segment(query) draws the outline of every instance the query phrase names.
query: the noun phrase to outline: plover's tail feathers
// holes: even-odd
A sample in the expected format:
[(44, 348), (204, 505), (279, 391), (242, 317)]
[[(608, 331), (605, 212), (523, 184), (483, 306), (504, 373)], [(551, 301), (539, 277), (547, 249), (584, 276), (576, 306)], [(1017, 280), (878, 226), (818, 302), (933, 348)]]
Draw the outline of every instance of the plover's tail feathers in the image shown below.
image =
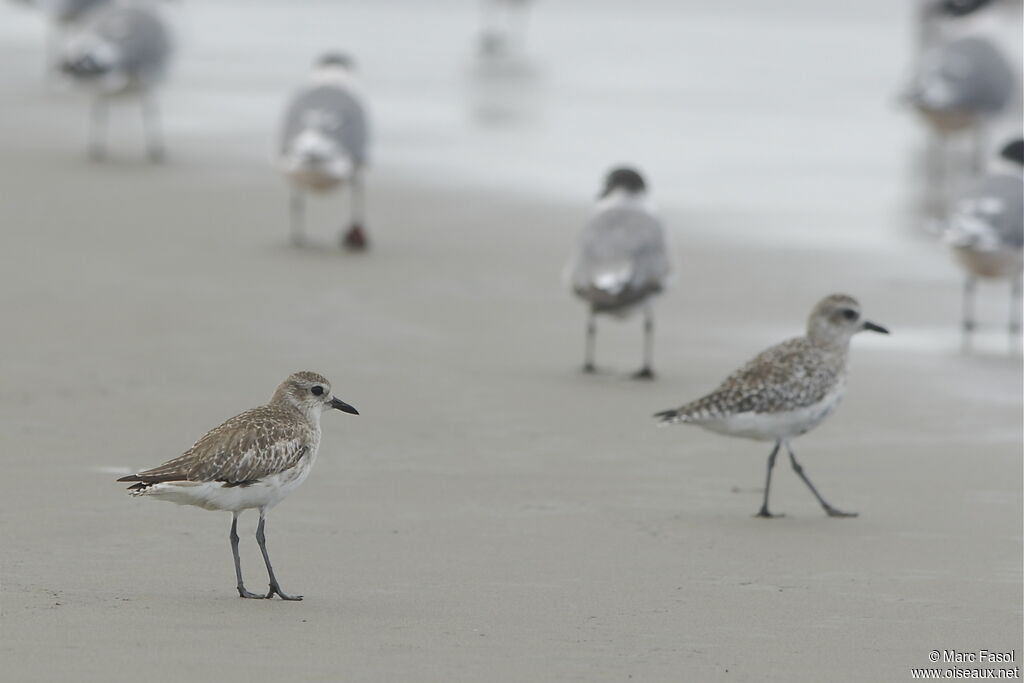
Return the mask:
[(659, 412), (652, 416), (657, 419), (659, 425), (668, 425), (685, 423), (693, 421), (690, 415), (685, 410), (685, 406), (682, 408), (672, 409)]

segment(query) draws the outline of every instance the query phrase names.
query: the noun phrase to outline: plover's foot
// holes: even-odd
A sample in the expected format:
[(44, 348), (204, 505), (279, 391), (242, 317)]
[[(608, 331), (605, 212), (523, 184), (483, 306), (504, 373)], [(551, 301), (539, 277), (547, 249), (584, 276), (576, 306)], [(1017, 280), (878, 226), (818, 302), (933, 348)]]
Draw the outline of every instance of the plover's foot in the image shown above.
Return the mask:
[(276, 593), (282, 600), (291, 601), (301, 601), (304, 597), (301, 595), (290, 595), (283, 592), (279, 587), (271, 584), (269, 592), (264, 596), (268, 599), (271, 599)]
[(632, 379), (645, 380), (653, 380), (656, 376), (652, 369), (648, 367), (644, 367), (632, 375)]
[(847, 512), (841, 511), (835, 508), (827, 507), (825, 512), (831, 517), (845, 517), (849, 518), (856, 517), (860, 514), (856, 512)]
[(249, 591), (243, 586), (237, 586), (240, 598), (255, 599), (264, 599), (269, 596), (261, 594), (253, 593)]
[(583, 373), (591, 374), (596, 373), (597, 370), (595, 365), (592, 363), (585, 363), (582, 368)]
[(764, 518), (768, 519), (775, 518), (781, 518), (787, 516), (783, 513), (775, 513), (777, 514), (770, 513), (767, 509), (763, 508), (753, 516), (760, 518)]
[(368, 241), (365, 232), (360, 224), (353, 224), (344, 234), (342, 240), (342, 247), (351, 251), (365, 251), (368, 247)]

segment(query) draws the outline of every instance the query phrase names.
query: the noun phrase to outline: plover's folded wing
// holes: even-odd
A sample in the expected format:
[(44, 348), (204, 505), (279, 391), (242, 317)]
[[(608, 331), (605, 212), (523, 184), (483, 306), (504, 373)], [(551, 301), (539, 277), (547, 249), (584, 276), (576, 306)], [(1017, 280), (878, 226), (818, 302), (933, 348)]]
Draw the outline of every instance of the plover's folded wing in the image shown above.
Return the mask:
[(309, 433), (295, 420), (279, 419), (269, 407), (262, 407), (244, 413), (229, 420), (206, 434), (184, 454), (157, 467), (117, 480), (150, 483), (177, 481), (203, 482), (216, 481), (231, 485), (242, 485), (294, 467), (309, 449)]
[(656, 413), (654, 417), (667, 424), (707, 422), (742, 413), (770, 414), (791, 411), (818, 403), (835, 387), (842, 371), (842, 363), (824, 362), (823, 352), (815, 348), (804, 338), (796, 338), (767, 349), (732, 374), (713, 392), (679, 408)]
[(281, 154), (287, 153), (293, 142), (303, 131), (311, 128), (321, 131), (335, 141), (351, 158), (357, 164), (366, 163), (369, 129), (365, 106), (359, 94), (352, 89), (333, 84), (313, 84), (298, 91), (287, 104), (281, 131), (279, 150)]

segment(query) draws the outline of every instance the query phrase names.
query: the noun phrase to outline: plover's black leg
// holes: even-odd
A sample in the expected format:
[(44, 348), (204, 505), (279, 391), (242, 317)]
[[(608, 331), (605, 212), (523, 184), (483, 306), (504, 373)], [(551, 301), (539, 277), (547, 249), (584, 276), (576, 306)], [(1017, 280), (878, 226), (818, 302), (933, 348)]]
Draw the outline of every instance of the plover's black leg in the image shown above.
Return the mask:
[(265, 524), (265, 519), (263, 511), (261, 510), (259, 523), (257, 528), (256, 537), (266, 565), (270, 582), (269, 591), (265, 597), (269, 599), (275, 594), (284, 600), (298, 601), (304, 598), (300, 595), (290, 595), (283, 592), (280, 587), (275, 576), (266, 547), (264, 530)]
[(770, 488), (771, 477), (776, 458), (781, 445), (781, 441), (776, 441), (775, 445), (768, 458), (766, 480), (763, 501), (761, 508), (755, 516), (765, 518), (781, 517), (785, 515), (774, 515), (769, 512), (768, 507), (768, 503)]
[(804, 472), (802, 467), (796, 460), (792, 449), (787, 440), (786, 445), (793, 469), (808, 487), (829, 516), (834, 517), (855, 517), (859, 514), (855, 512), (844, 512), (837, 509), (830, 505), (819, 493)]
[(103, 161), (106, 157), (106, 149), (107, 103), (105, 97), (97, 96), (94, 100), (91, 108), (88, 153), (90, 158), (94, 161)]
[(585, 358), (583, 368), (584, 373), (592, 373), (596, 372), (596, 367), (594, 361), (596, 342), (596, 334), (597, 330), (596, 321), (596, 317), (592, 309), (588, 315), (586, 327), (585, 346)]
[(303, 190), (293, 186), (291, 192), (289, 210), (291, 241), (294, 246), (303, 246), (305, 243), (304, 226), (305, 212), (305, 198)]
[(240, 597), (245, 598), (258, 598), (263, 600), (266, 596), (248, 591), (244, 586), (240, 564), (240, 560), (238, 548), (239, 541), (239, 537), (237, 533), (237, 525), (238, 513), (236, 512), (233, 517), (230, 534), (230, 539), (232, 550), (237, 581), (237, 587)]
[(971, 344), (971, 337), (975, 328), (974, 305), (975, 293), (977, 278), (972, 275), (968, 275), (965, 280), (963, 294), (961, 331), (962, 329), (962, 350), (966, 351), (970, 350)]
[(653, 311), (650, 304), (644, 305), (644, 352), (643, 367), (632, 376), (636, 379), (654, 379), (655, 375), (652, 368), (653, 346), (653, 331), (654, 327), (653, 316)]

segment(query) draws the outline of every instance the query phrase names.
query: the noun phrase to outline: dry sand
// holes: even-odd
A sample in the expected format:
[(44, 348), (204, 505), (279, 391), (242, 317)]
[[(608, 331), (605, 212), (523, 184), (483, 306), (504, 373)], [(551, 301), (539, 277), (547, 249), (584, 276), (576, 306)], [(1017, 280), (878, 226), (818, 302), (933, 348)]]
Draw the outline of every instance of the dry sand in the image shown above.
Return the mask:
[[(958, 276), (941, 250), (926, 241), (909, 250), (771, 250), (686, 236), (685, 225), (700, 218), (675, 213), (678, 281), (659, 306), (656, 383), (626, 380), (640, 358), (640, 324), (602, 325), (597, 378), (579, 374), (583, 314), (557, 277), (587, 206), (537, 202), (527, 197), (418, 189), (383, 167), (371, 179), (371, 254), (351, 257), (333, 247), (339, 222), (322, 202), (311, 217), (318, 246), (300, 250), (285, 247), (284, 189), (269, 167), (232, 163), (196, 140), (178, 139), (166, 167), (144, 166), (130, 137), (104, 167), (83, 160), (78, 116), (47, 117), (56, 95), (33, 95), (26, 79), (0, 103), (13, 116), (0, 132), (3, 330), (0, 403), (5, 439), (0, 495), (0, 678), (6, 681), (568, 681), (902, 681), (936, 649), (1016, 650), (1020, 666), (1022, 579), (1021, 360), (1003, 353), (998, 335), (973, 356), (957, 354)], [(310, 480), (268, 518), (268, 543), (284, 589), (306, 595), (302, 603), (240, 600), (235, 594), (228, 541), (229, 516), (127, 497), (115, 476), (174, 457), (216, 422), (266, 399), (285, 374), (304, 368), (323, 372), (362, 416), (326, 415), (320, 459)], [(856, 294), (872, 319), (891, 327), (894, 336), (856, 339), (849, 396), (829, 423), (794, 444), (812, 478), (834, 505), (862, 513), (858, 519), (827, 519), (787, 466), (777, 471), (772, 504), (786, 519), (755, 520), (768, 447), (686, 428), (656, 429), (649, 414), (698, 395), (763, 346), (800, 331), (809, 306), (834, 289)], [(264, 582), (250, 512), (243, 528), (243, 567), (251, 589)], [(986, 315), (1000, 320), (1005, 293), (993, 289)]]

